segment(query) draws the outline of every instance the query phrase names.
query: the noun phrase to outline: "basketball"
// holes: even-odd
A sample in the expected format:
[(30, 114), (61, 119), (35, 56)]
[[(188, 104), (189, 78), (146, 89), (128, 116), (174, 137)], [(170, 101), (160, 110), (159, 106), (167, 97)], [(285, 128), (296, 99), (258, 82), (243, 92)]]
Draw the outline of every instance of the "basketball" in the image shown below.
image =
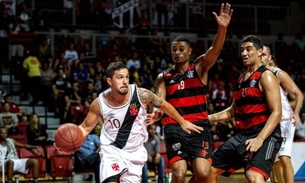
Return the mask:
[(72, 123), (67, 123), (62, 125), (56, 130), (54, 138), (56, 147), (61, 151), (65, 152), (66, 153), (72, 153), (76, 151), (82, 146), (84, 139), (83, 133), (80, 128), (76, 125)]

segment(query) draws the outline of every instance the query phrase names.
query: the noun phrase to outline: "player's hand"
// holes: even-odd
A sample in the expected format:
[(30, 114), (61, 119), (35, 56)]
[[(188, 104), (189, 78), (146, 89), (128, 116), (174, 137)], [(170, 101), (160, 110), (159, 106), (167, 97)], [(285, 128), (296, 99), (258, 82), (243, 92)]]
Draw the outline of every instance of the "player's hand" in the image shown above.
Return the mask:
[(293, 113), (291, 117), (291, 118), (293, 121), (294, 126), (297, 126), (300, 122), (301, 121), (299, 116), (300, 115), (296, 114)]
[(69, 154), (61, 150), (57, 147), (55, 143), (52, 144), (54, 145), (56, 149), (56, 152), (59, 156), (60, 155)]
[(203, 132), (203, 128), (196, 125), (190, 122), (186, 121), (182, 124), (181, 123), (181, 127), (186, 133), (191, 134), (191, 131), (198, 132), (196, 133), (201, 133), (202, 130)]
[(219, 26), (226, 27), (229, 25), (231, 18), (231, 17), (233, 13), (233, 9), (231, 9), (231, 4), (227, 3), (226, 4), (222, 3), (220, 8), (220, 12), (218, 16), (214, 11), (213, 14)]
[(255, 152), (261, 147), (263, 143), (263, 139), (259, 138), (255, 138), (251, 139), (248, 139), (245, 143), (246, 146), (247, 144), (246, 150), (251, 152)]
[(147, 126), (151, 125), (152, 124), (157, 120), (158, 120), (158, 119), (160, 115), (160, 111), (158, 110), (156, 110), (156, 111), (149, 114), (147, 114), (147, 118), (145, 120), (147, 124)]

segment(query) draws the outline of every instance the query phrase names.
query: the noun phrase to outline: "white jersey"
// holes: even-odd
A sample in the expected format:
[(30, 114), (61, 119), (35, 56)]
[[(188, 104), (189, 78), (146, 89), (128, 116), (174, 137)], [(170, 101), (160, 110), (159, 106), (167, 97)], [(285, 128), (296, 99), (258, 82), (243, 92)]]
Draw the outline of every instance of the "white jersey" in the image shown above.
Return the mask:
[[(286, 91), (280, 86), (281, 101), (282, 107), (282, 120), (286, 120), (291, 118), (291, 116), (293, 113), (293, 111), (290, 105), (288, 98), (288, 92)], [(279, 68), (277, 68), (273, 71), (276, 76), (277, 76), (279, 71), (281, 71), (281, 69)]]
[(134, 151), (141, 147), (148, 138), (147, 126), (145, 120), (147, 117), (147, 111), (141, 102), (137, 90), (137, 86), (133, 84), (130, 84), (130, 98), (128, 102), (124, 105), (119, 107), (114, 107), (108, 104), (103, 96), (111, 90), (109, 89), (105, 90), (104, 92), (99, 95), (98, 100), (100, 105), (101, 113), (104, 122), (100, 136), (100, 140), (102, 145), (112, 145), (120, 149), (130, 151)]

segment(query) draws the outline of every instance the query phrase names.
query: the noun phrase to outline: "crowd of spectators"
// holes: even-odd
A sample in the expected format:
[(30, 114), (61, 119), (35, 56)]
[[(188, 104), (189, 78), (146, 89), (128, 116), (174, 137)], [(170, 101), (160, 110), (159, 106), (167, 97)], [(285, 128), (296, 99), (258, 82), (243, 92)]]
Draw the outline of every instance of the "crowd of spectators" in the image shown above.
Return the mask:
[[(55, 55), (51, 55), (51, 46), (48, 36), (34, 35), (33, 44), (13, 44), (11, 65), (15, 70), (15, 76), (21, 80), (21, 100), (27, 101), (31, 99), (31, 105), (36, 105), (40, 102), (54, 112), (56, 117), (60, 118), (62, 124), (68, 122), (80, 123), (88, 112), (90, 103), (107, 87), (105, 76), (105, 69), (110, 62), (121, 61), (126, 64), (130, 72), (130, 82), (154, 91), (155, 79), (160, 72), (172, 65), (170, 57), (170, 41), (171, 29), (159, 30), (157, 26), (150, 30), (142, 27), (135, 34), (145, 32), (150, 38), (139, 38), (133, 39), (129, 36), (131, 33), (122, 28), (116, 36), (111, 36), (107, 26), (102, 26), (98, 32), (103, 34), (96, 39), (96, 53), (91, 47), (92, 40), (84, 38), (78, 34), (56, 34), (54, 39)], [(234, 87), (237, 78), (244, 69), (238, 55), (238, 41), (232, 39), (235, 35), (228, 32), (228, 39), (225, 43), (222, 53), (210, 72), (208, 87), (209, 91), (208, 108), (210, 113), (217, 112), (228, 107), (232, 101)], [(295, 44), (289, 45), (283, 41), (283, 35), (279, 35), (279, 39), (275, 41), (275, 55), (278, 59), (280, 67), (287, 71), (303, 92), (305, 89), (305, 68), (301, 57), (304, 53), (304, 44), (302, 34), (297, 34)], [(26, 4), (21, 4), (16, 16), (12, 16), (6, 19), (3, 18), (9, 16), (9, 10), (1, 1), (2, 24), (10, 28), (1, 30), (9, 30), (7, 36), (14, 34), (18, 31), (31, 32), (38, 30), (49, 31), (48, 21), (43, 19), (40, 11), (32, 15), (27, 11)], [(224, 141), (234, 133), (234, 121), (211, 124), (214, 140)], [(194, 57), (201, 53), (205, 46), (200, 38), (209, 36), (206, 33), (199, 32), (197, 41), (192, 41), (193, 53)], [(17, 104), (13, 104), (11, 96), (7, 95), (0, 108), (3, 113), (6, 102), (11, 103), (11, 111), (17, 114), (19, 121), (24, 113)], [(37, 59), (35, 81), (31, 80), (34, 65), (26, 65), (27, 62), (32, 63)], [(140, 16), (139, 23), (146, 24)], [(77, 32), (74, 27), (69, 32)], [(158, 132), (162, 133), (161, 123)], [(58, 26), (56, 31), (61, 31)], [(34, 23), (39, 19), (40, 23)]]

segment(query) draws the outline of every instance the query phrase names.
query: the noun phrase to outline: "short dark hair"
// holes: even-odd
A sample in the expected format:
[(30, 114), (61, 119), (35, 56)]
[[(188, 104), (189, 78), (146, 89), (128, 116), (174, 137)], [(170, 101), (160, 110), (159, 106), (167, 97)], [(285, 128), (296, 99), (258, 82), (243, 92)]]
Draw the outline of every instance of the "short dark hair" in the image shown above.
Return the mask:
[(179, 36), (175, 38), (172, 42), (172, 43), (175, 42), (185, 42), (189, 45), (187, 46), (190, 46), (190, 42), (188, 38), (183, 36)]
[(241, 42), (242, 44), (246, 42), (250, 42), (254, 44), (253, 45), (257, 50), (259, 49), (263, 49), (264, 44), (263, 43), (262, 39), (258, 36), (254, 35), (249, 35), (245, 37), (244, 37)]
[(275, 56), (273, 55), (271, 55), (271, 60), (273, 60), (274, 64), (277, 65), (277, 60)]
[(115, 71), (118, 70), (123, 69), (127, 69), (128, 71), (128, 69), (125, 64), (124, 64), (121, 62), (111, 62), (108, 66), (106, 70), (106, 77), (108, 78), (112, 78), (114, 74)]

